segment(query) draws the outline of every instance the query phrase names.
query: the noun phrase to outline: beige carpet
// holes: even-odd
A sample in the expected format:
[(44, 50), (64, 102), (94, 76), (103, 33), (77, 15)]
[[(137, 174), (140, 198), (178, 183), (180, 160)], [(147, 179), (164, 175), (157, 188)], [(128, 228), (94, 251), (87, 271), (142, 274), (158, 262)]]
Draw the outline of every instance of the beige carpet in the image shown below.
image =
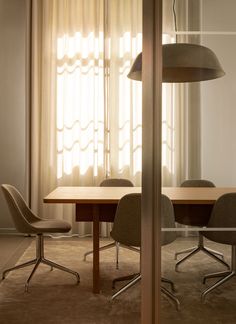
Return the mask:
[[(140, 284), (133, 287), (114, 301), (110, 299), (112, 293), (111, 284), (112, 278), (138, 271), (139, 265), (139, 256), (135, 253), (121, 248), (120, 257), (120, 270), (116, 270), (114, 260), (115, 254), (114, 248), (101, 253), (101, 275), (102, 291), (100, 295), (93, 295), (91, 291), (92, 283), (92, 260), (91, 256), (86, 263), (82, 261), (84, 252), (90, 249), (92, 243), (87, 239), (76, 239), (56, 240), (51, 239), (46, 241), (45, 252), (46, 257), (80, 272), (81, 283), (76, 286), (74, 277), (56, 269), (52, 271), (45, 265), (40, 266), (31, 282), (29, 293), (24, 293), (24, 284), (30, 272), (31, 267), (27, 269), (14, 271), (0, 284), (0, 324), (42, 323), (65, 324), (69, 323), (90, 324), (119, 324), (140, 323)], [(161, 295), (162, 317), (162, 324), (184, 323), (188, 324), (201, 323), (215, 324), (219, 323), (230, 324), (236, 323), (236, 278), (230, 281), (210, 295), (204, 305), (200, 303), (200, 295), (204, 287), (201, 282), (201, 278), (206, 273), (223, 270), (221, 266), (201, 253), (184, 264), (177, 274), (174, 270), (175, 261), (173, 259), (174, 251), (191, 246), (190, 240), (179, 239), (173, 244), (163, 248), (163, 272), (164, 276), (175, 281), (178, 291), (177, 295), (181, 303), (181, 309), (178, 313), (167, 298)], [(32, 244), (23, 255), (20, 262), (33, 258), (34, 254), (34, 244)], [(222, 250), (224, 246), (210, 244), (211, 246)], [(229, 261), (229, 248), (224, 251)]]

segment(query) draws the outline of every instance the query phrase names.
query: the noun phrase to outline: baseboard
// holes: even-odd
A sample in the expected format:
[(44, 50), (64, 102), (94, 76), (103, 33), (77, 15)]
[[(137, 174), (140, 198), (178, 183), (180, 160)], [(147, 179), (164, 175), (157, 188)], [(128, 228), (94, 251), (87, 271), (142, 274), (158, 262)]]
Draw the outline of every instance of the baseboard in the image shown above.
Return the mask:
[(24, 234), (20, 233), (14, 228), (0, 228), (0, 235), (4, 234), (7, 235), (5, 234), (10, 235), (17, 235), (24, 236)]

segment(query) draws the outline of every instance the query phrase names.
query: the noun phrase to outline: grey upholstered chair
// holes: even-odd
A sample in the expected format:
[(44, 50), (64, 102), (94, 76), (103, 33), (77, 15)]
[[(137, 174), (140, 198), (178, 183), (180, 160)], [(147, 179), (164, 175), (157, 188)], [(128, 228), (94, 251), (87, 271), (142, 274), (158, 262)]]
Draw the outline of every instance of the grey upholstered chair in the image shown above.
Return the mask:
[[(206, 275), (204, 278), (203, 283), (205, 283), (207, 279), (212, 278), (221, 278), (214, 284), (208, 288), (202, 293), (201, 297), (203, 302), (204, 302), (206, 295), (219, 286), (227, 281), (231, 278), (236, 275), (236, 230), (228, 231), (223, 231), (203, 231), (202, 234), (207, 238), (213, 241), (223, 244), (231, 245), (231, 269), (228, 271), (219, 272)], [(207, 228), (236, 228), (236, 193), (228, 193), (221, 196), (216, 202), (213, 208), (209, 222)]]
[[(180, 251), (175, 253), (175, 259), (177, 259), (177, 256), (184, 253), (189, 253), (178, 261), (175, 267), (177, 271), (178, 266), (191, 257), (195, 254), (201, 251), (213, 258), (217, 261), (221, 263), (229, 269), (229, 265), (224, 261), (224, 256), (220, 253), (204, 246), (203, 234), (199, 233), (198, 242), (198, 246), (194, 247)], [(206, 226), (209, 220), (209, 216), (206, 217), (201, 209), (203, 206), (194, 206), (188, 205), (190, 206), (181, 206), (182, 208), (186, 207), (186, 209), (182, 216), (178, 214), (177, 222), (185, 225), (196, 226)], [(216, 187), (211, 181), (199, 179), (194, 180), (187, 180), (182, 183), (180, 187)]]
[[(132, 194), (128, 194), (122, 197), (118, 205), (111, 235), (114, 240), (124, 245), (133, 246), (140, 249), (141, 243), (141, 194), (134, 193)], [(167, 227), (175, 227), (173, 206), (170, 200), (166, 195), (162, 195), (161, 200), (161, 206), (162, 228)], [(117, 278), (113, 280), (113, 289), (117, 281), (129, 280), (129, 282), (112, 296), (112, 300), (142, 279), (139, 271), (138, 273), (128, 276)], [(175, 240), (176, 236), (176, 232), (162, 232), (162, 245), (168, 244)], [(161, 291), (166, 295), (173, 300), (175, 304), (177, 309), (179, 309), (179, 301), (172, 293), (162, 286)], [(174, 290), (174, 286), (173, 282), (166, 278), (162, 278), (162, 282), (170, 284), (172, 289)]]
[[(110, 178), (102, 181), (100, 184), (101, 187), (132, 187), (134, 186), (132, 182), (130, 180), (121, 178)], [(118, 270), (119, 266), (119, 243), (114, 241), (114, 242), (108, 244), (99, 248), (99, 251), (103, 251), (108, 249), (111, 248), (116, 247), (116, 267)], [(84, 255), (84, 261), (86, 261), (86, 257), (94, 252), (92, 250), (87, 252)]]
[(72, 274), (76, 277), (77, 282), (79, 282), (80, 278), (78, 273), (56, 263), (44, 258), (44, 233), (63, 233), (68, 232), (71, 228), (70, 224), (62, 220), (56, 220), (42, 219), (35, 215), (27, 205), (25, 201), (19, 192), (14, 186), (7, 184), (3, 184), (2, 189), (15, 226), (17, 230), (21, 233), (32, 234), (36, 234), (36, 257), (32, 260), (28, 261), (24, 263), (11, 268), (7, 269), (3, 272), (2, 279), (4, 279), (7, 273), (13, 270), (19, 269), (27, 266), (35, 264), (35, 265), (25, 285), (25, 291), (28, 291), (29, 284), (34, 274), (40, 263), (43, 263), (51, 267), (51, 269), (56, 268)]

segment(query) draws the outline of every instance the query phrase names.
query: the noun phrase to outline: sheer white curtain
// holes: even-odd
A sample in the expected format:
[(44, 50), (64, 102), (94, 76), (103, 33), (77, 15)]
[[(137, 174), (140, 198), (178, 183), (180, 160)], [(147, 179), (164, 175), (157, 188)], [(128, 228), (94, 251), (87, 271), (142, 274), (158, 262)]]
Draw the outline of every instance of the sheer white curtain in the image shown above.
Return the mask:
[[(167, 84), (163, 83), (163, 106), (162, 114), (163, 118), (162, 125), (163, 128), (162, 133), (162, 178), (164, 186), (179, 186), (184, 179), (196, 179), (201, 177), (201, 149), (200, 134), (201, 130), (200, 123), (200, 90), (199, 83), (173, 84)], [(165, 0), (163, 3), (163, 43), (177, 42), (188, 42), (199, 43), (199, 37), (180, 36), (176, 37), (174, 32), (176, 27), (177, 31), (182, 31), (199, 30), (200, 23), (199, 18), (199, 3), (193, 0), (176, 0), (174, 9), (176, 13), (176, 26), (175, 25), (173, 8), (174, 0)]]
[(127, 79), (127, 74), (134, 58), (141, 51), (142, 43), (141, 29), (142, 25), (142, 0), (44, 0), (40, 1), (32, 0), (32, 105), (31, 128), (31, 201), (33, 209), (44, 216), (64, 218), (72, 223), (73, 227), (72, 232), (82, 234), (91, 233), (90, 224), (76, 224), (74, 220), (74, 205), (43, 205), (43, 197), (56, 187), (66, 185), (89, 186), (98, 185), (105, 176), (120, 177), (126, 177), (132, 180), (136, 185), (140, 185), (141, 167), (141, 84)]
[(130, 81), (127, 76), (131, 66), (138, 53), (142, 52), (142, 1), (122, 0), (108, 0), (108, 27), (107, 25), (110, 52), (109, 55), (109, 67), (108, 72), (110, 80), (109, 84), (107, 102), (109, 109), (109, 121), (110, 143), (109, 149), (110, 153), (110, 159), (109, 172), (112, 177), (118, 174), (123, 177), (131, 179), (135, 185), (141, 185), (141, 169), (142, 119), (142, 86), (141, 82), (135, 81)]

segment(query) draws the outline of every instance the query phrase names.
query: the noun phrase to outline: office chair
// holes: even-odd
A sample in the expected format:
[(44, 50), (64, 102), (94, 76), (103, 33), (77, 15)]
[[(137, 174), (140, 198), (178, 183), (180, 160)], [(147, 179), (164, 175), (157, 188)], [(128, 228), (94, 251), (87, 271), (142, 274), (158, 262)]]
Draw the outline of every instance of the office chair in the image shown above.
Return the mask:
[[(180, 213), (176, 214), (176, 221), (181, 224), (193, 226), (207, 226), (209, 219), (209, 215), (205, 215), (202, 209), (202, 206), (198, 206), (194, 205), (194, 206), (188, 205), (190, 206), (181, 206), (182, 210), (181, 209), (182, 214)], [(175, 268), (177, 272), (179, 266), (185, 261), (190, 258), (197, 253), (201, 251), (213, 258), (217, 261), (221, 263), (229, 269), (229, 265), (224, 261), (224, 256), (219, 252), (211, 249), (204, 246), (204, 242), (203, 235), (199, 232), (198, 242), (198, 246), (194, 247), (180, 251), (175, 253), (176, 261), (179, 254), (189, 253), (177, 262)], [(205, 180), (185, 180), (181, 185), (181, 187), (216, 187), (211, 181)], [(205, 209), (208, 206), (204, 206)]]
[(18, 232), (23, 233), (36, 235), (36, 257), (32, 260), (28, 261), (24, 263), (5, 270), (2, 275), (2, 279), (5, 278), (7, 273), (11, 271), (25, 267), (34, 264), (34, 267), (29, 277), (26, 282), (25, 287), (25, 291), (28, 291), (29, 285), (32, 278), (40, 263), (43, 263), (51, 267), (51, 269), (56, 268), (63, 271), (73, 274), (76, 278), (78, 283), (81, 280), (78, 273), (45, 258), (44, 255), (44, 234), (49, 233), (63, 233), (68, 232), (71, 228), (70, 224), (62, 220), (42, 219), (35, 215), (27, 205), (25, 201), (19, 192), (14, 186), (7, 184), (3, 184), (2, 189), (9, 209), (15, 226)]
[[(132, 182), (131, 181), (127, 179), (117, 178), (110, 178), (102, 181), (100, 184), (101, 187), (132, 187), (134, 186)], [(116, 269), (120, 268), (119, 267), (119, 243), (117, 242), (113, 242), (99, 248), (99, 251), (103, 251), (108, 249), (111, 248), (116, 247)], [(91, 254), (93, 254), (93, 250), (90, 250), (84, 254), (84, 261), (86, 261), (86, 257)], [(133, 248), (132, 248), (131, 249), (135, 251), (137, 250)]]
[[(141, 245), (141, 194), (128, 194), (122, 197), (118, 205), (114, 221), (114, 224), (111, 233), (111, 237), (116, 241), (122, 244), (135, 247), (140, 249)], [(161, 211), (162, 227), (174, 227), (175, 223), (174, 218), (174, 213), (172, 204), (168, 197), (162, 194), (161, 199)], [(125, 276), (117, 278), (113, 280), (113, 288), (115, 288), (115, 283), (119, 281), (128, 280), (130, 281), (112, 296), (112, 299), (114, 299), (129, 288), (131, 287), (141, 280), (141, 272), (128, 276)], [(170, 244), (176, 237), (176, 232), (162, 232), (162, 245)], [(177, 309), (179, 309), (180, 302), (172, 293), (162, 286), (160, 291), (171, 299), (175, 304)], [(162, 282), (167, 283), (171, 285), (172, 290), (174, 290), (174, 283), (170, 280), (165, 278), (161, 278)]]
[(224, 231), (223, 228), (236, 228), (236, 193), (228, 193), (221, 196), (216, 202), (213, 208), (209, 222), (207, 228), (222, 228), (222, 231), (203, 231), (201, 234), (205, 237), (213, 241), (223, 244), (231, 245), (231, 266), (230, 270), (209, 274), (204, 276), (203, 283), (205, 284), (206, 280), (210, 278), (221, 278), (214, 284), (202, 292), (201, 298), (202, 302), (204, 302), (207, 295), (215, 289), (236, 275), (236, 234), (235, 230), (229, 231)]

